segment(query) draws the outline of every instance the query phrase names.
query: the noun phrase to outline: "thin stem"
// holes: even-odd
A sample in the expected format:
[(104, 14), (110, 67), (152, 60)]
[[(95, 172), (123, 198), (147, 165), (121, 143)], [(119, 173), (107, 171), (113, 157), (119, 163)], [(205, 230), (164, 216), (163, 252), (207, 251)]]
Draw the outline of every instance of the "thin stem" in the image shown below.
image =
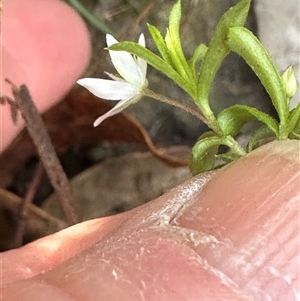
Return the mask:
[(247, 154), (246, 152), (236, 140), (231, 136), (227, 136), (225, 139), (226, 143), (225, 144), (229, 147), (237, 154), (241, 156), (243, 156)]
[(68, 0), (68, 1), (82, 16), (96, 28), (104, 33), (112, 33), (112, 30), (104, 24), (105, 23), (101, 20), (97, 18), (83, 5), (82, 5), (80, 1), (76, 0)]
[(148, 89), (146, 89), (143, 91), (143, 95), (146, 96), (147, 96), (160, 101), (176, 107), (181, 109), (188, 113), (189, 113), (194, 116), (201, 120), (203, 122), (210, 127), (210, 123), (208, 119), (200, 112), (183, 104), (178, 102), (178, 101), (171, 99), (161, 94), (160, 94)]

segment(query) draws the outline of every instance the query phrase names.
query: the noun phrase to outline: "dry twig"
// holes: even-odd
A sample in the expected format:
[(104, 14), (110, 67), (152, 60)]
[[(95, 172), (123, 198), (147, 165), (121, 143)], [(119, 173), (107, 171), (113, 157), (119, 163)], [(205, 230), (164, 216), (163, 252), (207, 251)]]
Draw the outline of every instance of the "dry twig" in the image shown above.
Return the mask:
[(23, 245), (23, 239), (26, 225), (26, 221), (28, 217), (28, 211), (30, 204), (32, 204), (35, 195), (40, 182), (41, 177), (43, 172), (43, 167), (41, 163), (40, 161), (36, 167), (31, 183), (30, 183), (25, 196), (19, 207), (19, 211), (18, 216), (19, 217), (18, 222), (17, 228), (15, 234), (15, 243), (16, 247), (19, 247)]
[(43, 163), (45, 170), (54, 189), (57, 194), (62, 206), (67, 219), (70, 225), (79, 222), (75, 209), (73, 198), (68, 180), (57, 156), (48, 134), (46, 130), (41, 117), (38, 112), (30, 95), (28, 88), (24, 84), (18, 87), (9, 80), (5, 79), (11, 86), (15, 104), (16, 104), (25, 122), (28, 131), (37, 149), (39, 155)]

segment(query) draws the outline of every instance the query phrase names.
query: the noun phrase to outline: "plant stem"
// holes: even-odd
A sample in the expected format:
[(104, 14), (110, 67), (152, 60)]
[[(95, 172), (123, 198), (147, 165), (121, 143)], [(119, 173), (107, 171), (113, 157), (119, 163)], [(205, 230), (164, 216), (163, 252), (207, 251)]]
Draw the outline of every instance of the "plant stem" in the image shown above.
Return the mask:
[(144, 96), (147, 96), (160, 101), (176, 107), (181, 109), (188, 113), (189, 113), (194, 116), (201, 120), (203, 122), (210, 127), (210, 123), (208, 119), (199, 111), (193, 109), (175, 100), (169, 98), (161, 94), (160, 94), (148, 89), (146, 89), (142, 92)]
[(97, 18), (83, 5), (82, 5), (80, 1), (76, 0), (68, 0), (68, 1), (83, 17), (99, 30), (103, 32), (104, 33), (108, 33), (112, 34), (112, 30), (108, 27), (105, 25), (103, 21)]
[(231, 136), (227, 136), (225, 139), (226, 143), (225, 144), (232, 150), (237, 154), (241, 156), (243, 156), (247, 154), (246, 152), (236, 140)]

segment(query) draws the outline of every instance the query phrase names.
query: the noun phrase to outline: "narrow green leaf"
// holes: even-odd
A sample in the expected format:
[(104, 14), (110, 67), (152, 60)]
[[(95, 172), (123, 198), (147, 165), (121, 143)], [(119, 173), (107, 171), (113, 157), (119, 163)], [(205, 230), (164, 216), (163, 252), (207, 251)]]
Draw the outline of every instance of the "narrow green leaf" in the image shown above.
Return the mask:
[(300, 119), (298, 119), (297, 123), (296, 123), (294, 128), (289, 134), (289, 138), (291, 139), (295, 139), (300, 140)]
[(242, 147), (234, 140), (232, 136), (224, 136), (222, 137), (216, 136), (214, 132), (210, 131), (205, 133), (199, 138), (197, 142), (192, 149), (192, 152), (190, 160), (190, 168), (193, 175), (215, 168), (215, 161), (218, 150), (220, 145), (224, 145), (230, 147), (231, 158), (236, 157), (234, 158), (239, 158), (245, 155), (246, 153)]
[(178, 0), (174, 5), (171, 10), (169, 17), (169, 27), (171, 31), (175, 31), (175, 33), (179, 32), (180, 23), (181, 19), (181, 2), (182, 1)]
[(206, 52), (208, 48), (206, 45), (202, 43), (202, 44), (199, 45), (194, 52), (194, 53), (189, 63), (191, 69), (194, 70), (195, 75), (196, 77), (196, 71), (197, 63), (202, 62), (206, 53)]
[[(248, 29), (241, 27), (233, 27), (228, 30), (227, 40), (226, 43), (231, 50), (239, 54), (253, 70), (259, 78), (261, 82), (270, 96), (273, 104), (278, 114), (280, 121), (280, 123), (283, 128), (287, 126), (288, 111), (288, 104), (286, 100), (286, 96), (285, 91), (281, 77), (273, 61), (263, 46), (255, 36)], [(279, 137), (283, 134), (279, 133)]]
[(177, 71), (186, 81), (190, 81), (191, 85), (195, 80), (193, 76), (193, 73), (188, 64), (182, 49), (180, 38), (180, 32), (181, 10), (181, 1), (179, 0), (173, 7), (170, 13), (169, 20), (169, 27), (166, 34), (165, 39), (166, 45), (169, 51), (169, 54), (175, 67)]
[(223, 16), (218, 24), (208, 47), (208, 49), (205, 55), (204, 60), (201, 66), (199, 79), (198, 80), (198, 96), (197, 103), (201, 110), (205, 113), (206, 111), (210, 112), (209, 100), (209, 95), (211, 88), (212, 83), (219, 68), (222, 62), (229, 52), (229, 48), (226, 44), (225, 41), (228, 29), (233, 26), (240, 26), (244, 25), (250, 6), (251, 0), (242, 0), (236, 5), (228, 10)]
[(121, 43), (114, 44), (108, 48), (109, 50), (122, 51), (126, 51), (143, 59), (149, 64), (166, 75), (176, 83), (184, 90), (189, 94), (193, 96), (193, 91), (189, 83), (184, 80), (169, 64), (160, 57), (153, 53), (151, 51), (135, 42), (119, 42)]
[(191, 153), (190, 162), (189, 166), (193, 176), (206, 171), (213, 169), (215, 166), (215, 161), (219, 146), (222, 144), (223, 139), (215, 136), (213, 132), (207, 132), (202, 135), (199, 140), (194, 146)]
[(247, 147), (247, 151), (250, 152), (262, 145), (263, 143), (266, 139), (275, 138), (274, 132), (268, 127), (265, 125), (260, 126), (255, 132), (253, 132), (249, 140)]
[(172, 66), (173, 64), (169, 54), (168, 49), (166, 45), (165, 41), (162, 35), (156, 27), (149, 24), (148, 25), (148, 29), (154, 42), (162, 57), (168, 64)]
[(295, 127), (297, 127), (297, 124), (300, 125), (300, 103), (298, 103), (298, 104), (290, 113), (288, 127), (288, 133), (290, 133), (294, 131)]
[(289, 134), (289, 139), (300, 140), (300, 121), (297, 127), (296, 127), (294, 131)]
[(168, 50), (170, 56), (172, 61), (172, 63), (176, 70), (186, 81), (190, 81), (189, 71), (188, 68), (185, 68), (182, 58), (180, 57), (180, 53), (178, 50), (178, 46), (174, 38), (173, 39), (171, 35), (169, 29), (167, 29), (167, 34), (166, 32), (165, 40)]
[(232, 162), (240, 158), (242, 156), (231, 151), (228, 151), (228, 152), (216, 155), (216, 159), (217, 158), (223, 161), (227, 164)]
[(276, 120), (272, 117), (267, 114), (256, 109), (245, 105), (234, 105), (228, 108), (227, 108), (220, 112), (217, 119), (220, 127), (224, 135), (230, 135), (233, 137), (235, 137), (243, 126), (247, 123), (256, 119), (262, 122), (268, 126), (277, 137), (278, 135), (278, 124)]

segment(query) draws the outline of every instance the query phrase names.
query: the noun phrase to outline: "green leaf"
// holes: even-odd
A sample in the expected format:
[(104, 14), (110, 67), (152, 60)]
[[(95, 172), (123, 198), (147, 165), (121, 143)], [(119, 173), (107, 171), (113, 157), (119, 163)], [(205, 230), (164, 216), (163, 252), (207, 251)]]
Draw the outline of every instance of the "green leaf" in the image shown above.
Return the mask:
[(188, 64), (182, 49), (180, 38), (180, 31), (181, 9), (181, 4), (180, 0), (173, 6), (173, 7), (170, 13), (169, 20), (169, 27), (166, 34), (165, 39), (166, 45), (167, 47), (174, 66), (177, 71), (186, 81), (191, 81), (191, 85), (195, 80), (193, 76), (193, 73)]
[(173, 64), (169, 54), (168, 49), (166, 45), (165, 41), (162, 35), (156, 27), (149, 24), (148, 25), (148, 29), (156, 46), (160, 53), (162, 57), (168, 64), (172, 66)]
[(290, 132), (289, 138), (291, 139), (295, 139), (300, 140), (300, 120), (299, 118), (292, 132)]
[(212, 114), (210, 109), (209, 102), (209, 95), (213, 81), (218, 70), (222, 62), (229, 52), (229, 48), (225, 42), (226, 37), (228, 29), (233, 26), (240, 26), (244, 25), (250, 6), (251, 0), (242, 0), (236, 5), (228, 10), (222, 17), (220, 21), (217, 26), (209, 45), (202, 64), (201, 66), (199, 79), (198, 80), (198, 96), (197, 103), (201, 110), (205, 115), (207, 111), (209, 115)]
[(192, 149), (190, 160), (190, 169), (193, 176), (206, 171), (213, 169), (215, 166), (215, 161), (219, 146), (222, 144), (223, 139), (215, 136), (213, 132), (207, 132), (202, 135)]
[(263, 143), (266, 139), (275, 138), (274, 132), (268, 127), (265, 125), (260, 126), (255, 132), (253, 132), (249, 140), (247, 147), (247, 151), (250, 152), (262, 145)]
[(256, 119), (262, 122), (268, 126), (273, 132), (278, 137), (278, 124), (276, 120), (272, 117), (267, 114), (256, 109), (245, 105), (234, 105), (228, 108), (227, 108), (220, 112), (217, 119), (220, 127), (224, 135), (230, 135), (235, 137), (243, 126), (247, 123)]
[(165, 61), (160, 57), (153, 53), (151, 51), (135, 42), (121, 42), (112, 45), (107, 49), (118, 51), (126, 51), (143, 59), (149, 64), (166, 75), (176, 83), (189, 94), (193, 95), (194, 91), (192, 89), (190, 84), (186, 81)]
[(217, 158), (223, 161), (227, 164), (232, 162), (240, 158), (242, 156), (231, 151), (228, 151), (228, 152), (221, 154), (216, 155)]
[(208, 48), (205, 44), (203, 44), (203, 43), (199, 45), (194, 52), (194, 53), (190, 61), (189, 60), (189, 65), (192, 70), (194, 70), (195, 77), (196, 75), (196, 71), (197, 63), (202, 62), (200, 61), (204, 61), (203, 60)]
[(222, 137), (216, 136), (214, 132), (210, 131), (205, 133), (199, 138), (197, 142), (192, 149), (192, 152), (190, 160), (190, 168), (193, 175), (215, 168), (215, 163), (216, 155), (218, 151), (220, 145), (225, 145), (229, 147), (231, 151), (231, 157), (235, 156), (237, 159), (246, 154), (243, 148), (230, 136), (224, 136)]
[(178, 0), (174, 5), (171, 10), (169, 17), (169, 29), (175, 33), (176, 35), (179, 31), (180, 24), (181, 18), (181, 2), (182, 1)]
[(280, 121), (279, 135), (278, 139), (285, 138), (285, 129), (287, 125), (288, 111), (288, 104), (287, 104), (285, 91), (281, 77), (273, 61), (263, 46), (255, 36), (248, 29), (241, 27), (233, 27), (228, 30), (227, 43), (231, 50), (239, 54), (253, 70), (259, 78), (261, 82), (270, 96), (273, 104), (278, 114)]
[(294, 132), (299, 134), (300, 132), (300, 103), (298, 103), (298, 105), (290, 112), (289, 121), (288, 129), (288, 133), (292, 133)]

